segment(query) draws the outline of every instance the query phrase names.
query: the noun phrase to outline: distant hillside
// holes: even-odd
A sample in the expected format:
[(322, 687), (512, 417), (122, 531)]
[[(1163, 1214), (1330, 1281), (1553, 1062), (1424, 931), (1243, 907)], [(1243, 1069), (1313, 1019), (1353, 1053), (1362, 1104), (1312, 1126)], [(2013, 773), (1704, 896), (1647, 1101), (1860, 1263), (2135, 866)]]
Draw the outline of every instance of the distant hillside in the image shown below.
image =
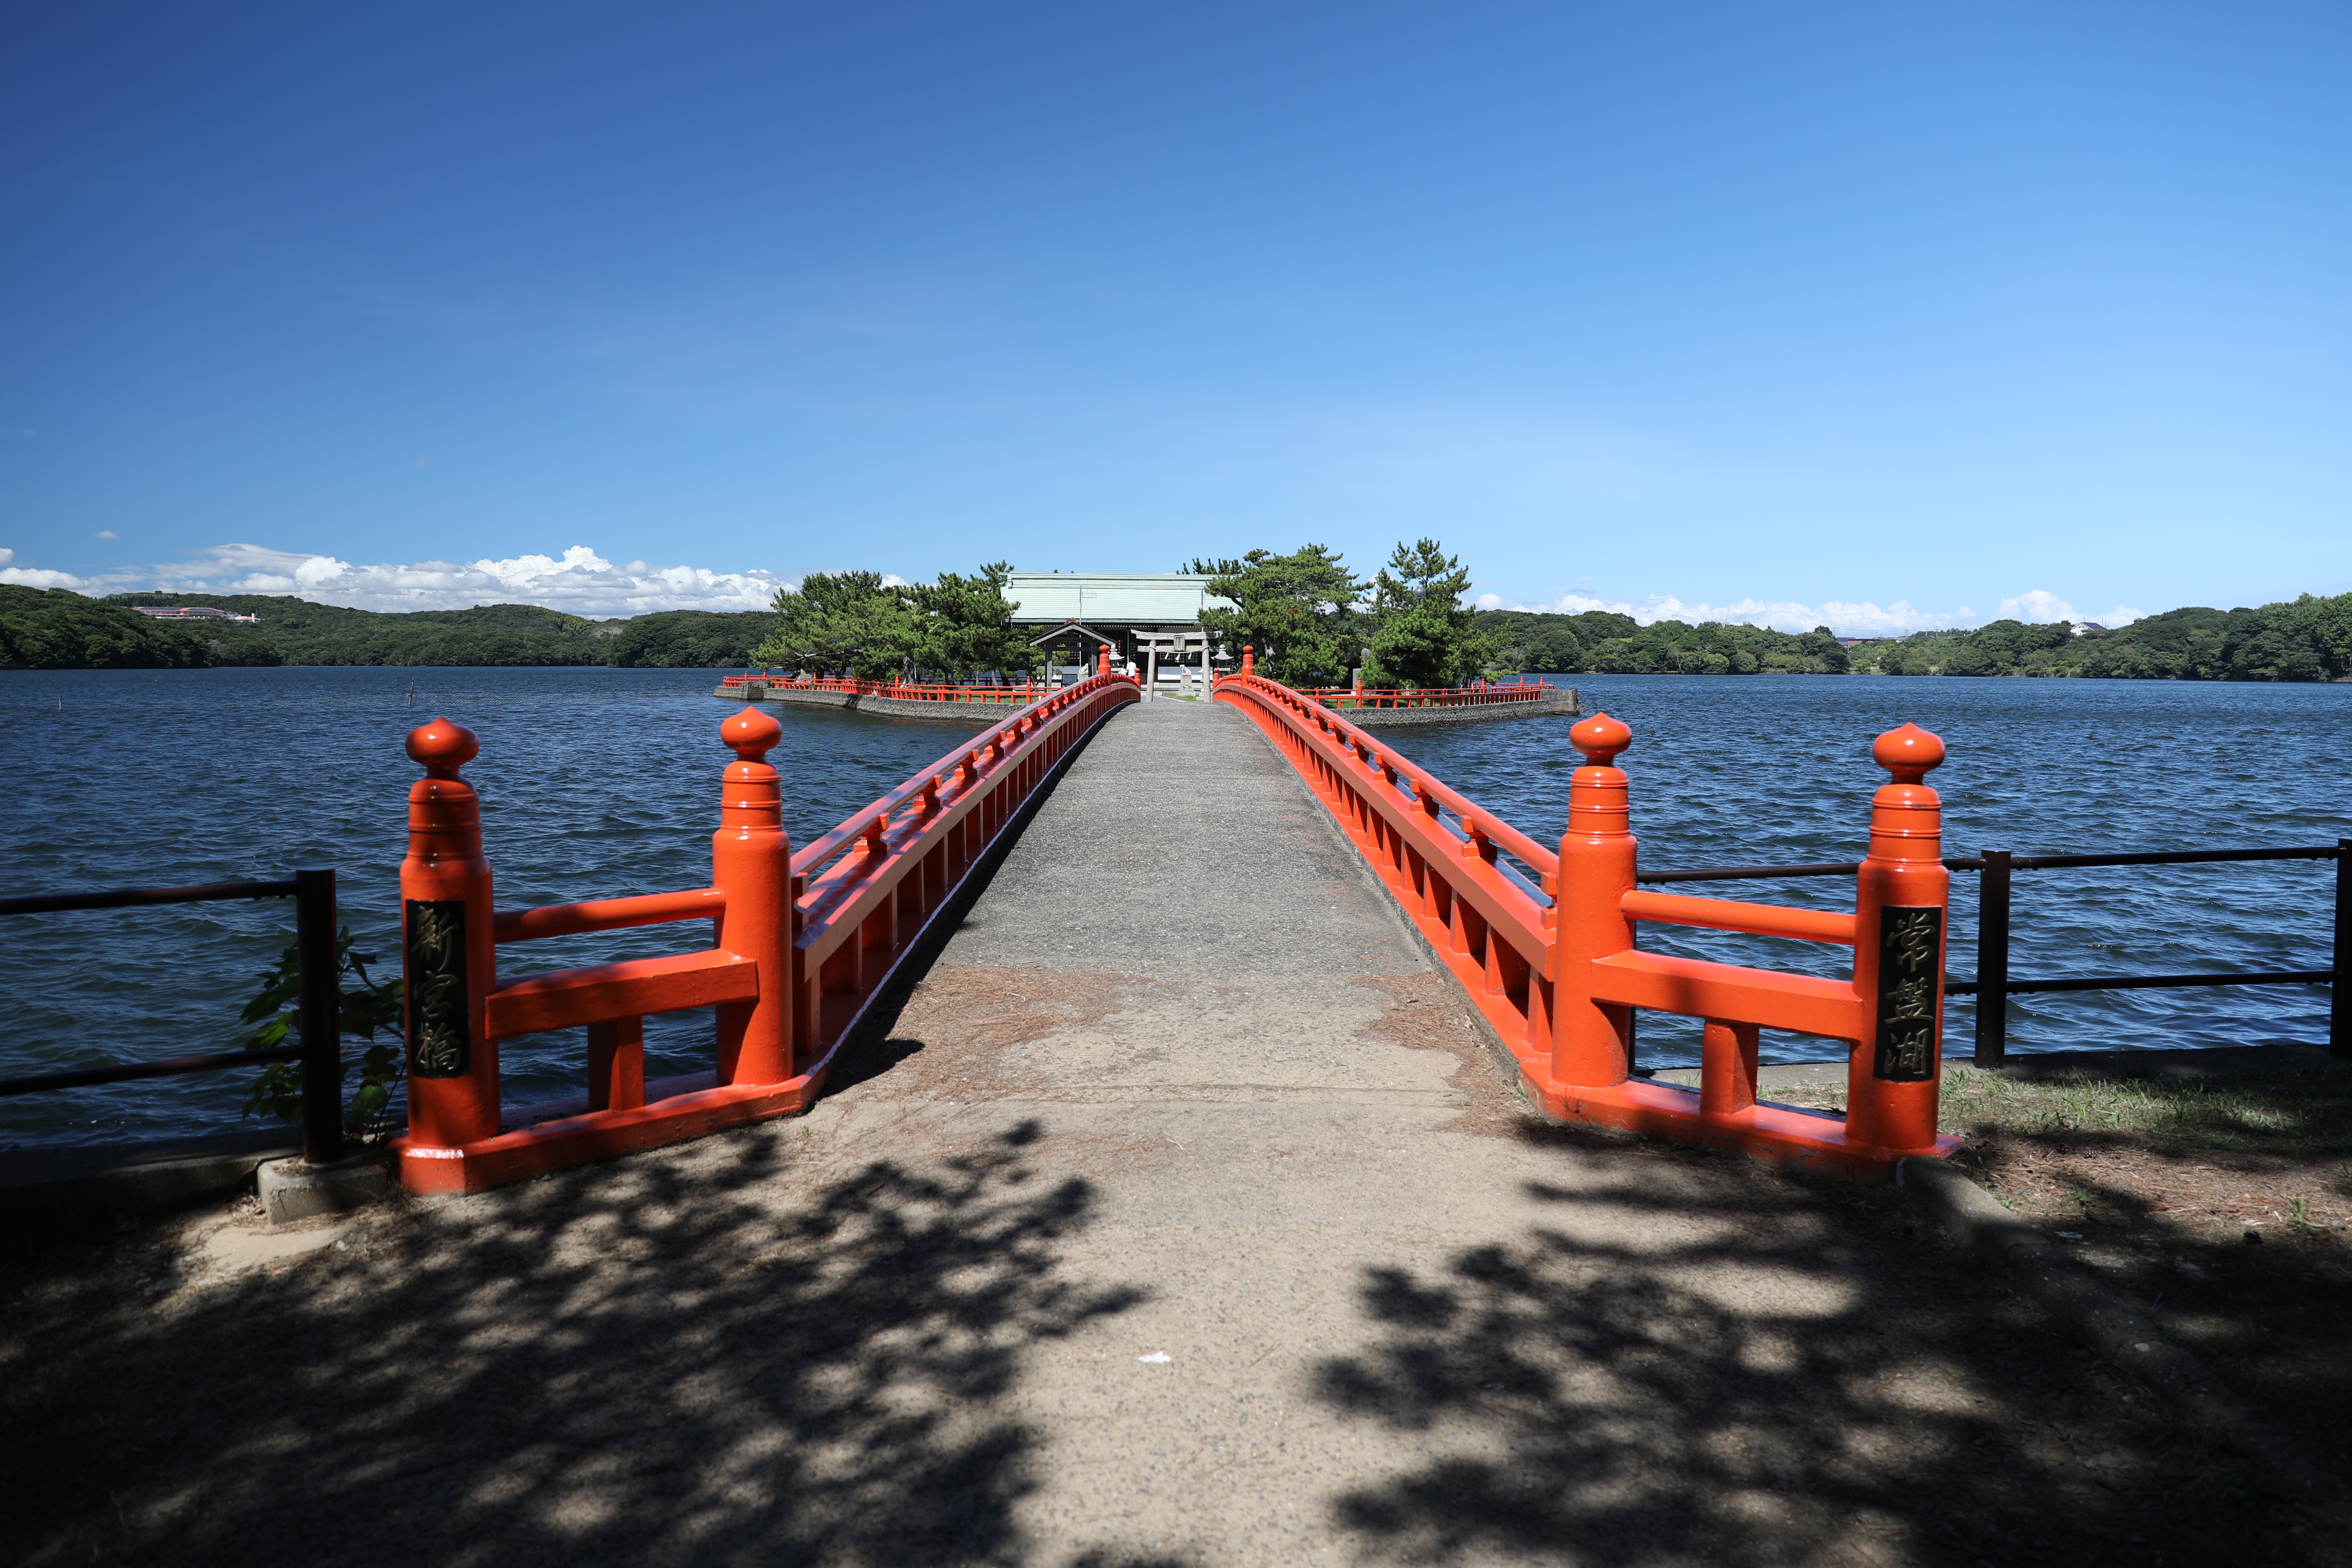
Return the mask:
[(278, 656), (270, 662), (318, 666), (560, 666), (603, 664), (619, 625), (593, 621), (540, 606), (502, 604), (463, 610), (382, 613), (316, 604), (292, 596), (142, 594), (113, 595), (104, 602), (126, 606), (182, 605), (208, 606), (261, 617), (258, 626), (206, 627), (206, 635), (219, 639), (236, 636), (254, 638)]
[(1643, 627), (1627, 616), (1604, 611), (1566, 615), (1499, 610), (1478, 612), (1475, 624), (1502, 649), (1498, 663), (1507, 671), (1698, 674), (1844, 674), (1849, 668), (1845, 651), (1826, 627), (1798, 635), (1739, 624), (1706, 623), (1696, 626), (1667, 619)]
[[(772, 613), (658, 612), (631, 618), (596, 621), (533, 605), (498, 605), (458, 610), (383, 613), (327, 605), (285, 595), (124, 594), (99, 601), (76, 593), (0, 585), (0, 668), (196, 668), (226, 666), (583, 666), (715, 668), (744, 666), (774, 623)], [(257, 625), (215, 622), (165, 622), (134, 613), (137, 605), (208, 606), (260, 617)]]
[(2315, 682), (2352, 678), (2352, 593), (2323, 598), (2309, 595), (2253, 608), (2185, 607), (2137, 620), (2127, 626), (2076, 633), (2065, 623), (2034, 626), (2004, 619), (1970, 631), (1934, 632), (1856, 646), (1852, 651), (1856, 670), (1891, 675), (2027, 676), (2245, 681)]
[[(662, 612), (602, 622), (523, 604), (392, 614), (323, 605), (292, 596), (130, 594), (98, 601), (72, 592), (0, 585), (0, 668), (197, 668), (230, 665), (512, 666), (608, 665), (644, 668), (721, 668), (747, 666), (776, 620), (772, 613)], [(2227, 610), (2189, 606), (2141, 619), (2126, 627), (2075, 634), (2065, 622), (2036, 626), (2005, 619), (1971, 631), (1928, 632), (1844, 647), (1822, 627), (1799, 635), (1740, 625), (1663, 620), (1643, 627), (1624, 615), (1479, 611), (1476, 628), (1493, 637), (1504, 669), (1566, 673), (2002, 675), (2256, 681), (2319, 681), (2352, 678), (2352, 593)], [(158, 622), (132, 612), (138, 605), (207, 605), (262, 617), (257, 625)]]
[(1641, 627), (1625, 616), (1594, 611), (1574, 616), (1499, 611), (1480, 612), (1477, 623), (1504, 650), (1499, 662), (1505, 669), (1568, 673), (1853, 673), (1966, 677), (2012, 676), (2305, 682), (2352, 678), (2352, 593), (2325, 598), (2309, 595), (2250, 609), (2181, 608), (2137, 620), (2126, 627), (2076, 632), (2065, 622), (2036, 626), (2003, 619), (1972, 630), (1927, 632), (1843, 647), (1823, 628), (1795, 635), (1738, 625), (1664, 620)]
[(202, 668), (226, 662), (279, 662), (274, 656), (256, 660), (235, 657), (223, 660), (208, 637), (188, 626), (159, 622), (66, 590), (41, 590), (0, 584), (0, 668)]

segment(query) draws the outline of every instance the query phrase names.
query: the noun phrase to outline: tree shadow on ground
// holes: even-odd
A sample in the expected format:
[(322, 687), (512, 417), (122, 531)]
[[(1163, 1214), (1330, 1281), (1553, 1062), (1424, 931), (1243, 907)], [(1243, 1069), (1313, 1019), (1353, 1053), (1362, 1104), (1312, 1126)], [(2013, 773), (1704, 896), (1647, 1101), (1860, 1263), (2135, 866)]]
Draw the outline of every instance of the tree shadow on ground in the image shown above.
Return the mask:
[[(1622, 1176), (1570, 1192), (1531, 1186), (1560, 1216), (1512, 1244), (1461, 1250), (1436, 1269), (1379, 1268), (1361, 1281), (1360, 1305), (1381, 1331), (1370, 1349), (1322, 1364), (1316, 1392), (1333, 1408), (1413, 1438), (1421, 1461), (1333, 1498), (1333, 1517), (1370, 1558), (1418, 1563), (1491, 1562), (1943, 1564), (2131, 1561), (2139, 1563), (2335, 1562), (2317, 1517), (2235, 1456), (2175, 1427), (2132, 1385), (2074, 1350), (1966, 1258), (1921, 1235), (1902, 1212), (1856, 1189), (1692, 1179), (1709, 1156), (1628, 1151)], [(1674, 1221), (1611, 1230), (1586, 1221), (1611, 1208)]]
[(445, 1207), (374, 1215), (352, 1227), (345, 1245), (215, 1284), (188, 1283), (149, 1306), (126, 1276), (158, 1265), (154, 1242), (17, 1259), (9, 1269), (7, 1399), (0, 1554), (16, 1563), (788, 1563), (897, 1565), (1026, 1562), (1013, 1510), (1032, 1487), (1038, 1436), (999, 1405), (1032, 1349), (1139, 1300), (1135, 1290), (1077, 1289), (1057, 1276), (1056, 1242), (1087, 1225), (1097, 1199), (1087, 1182), (1038, 1180), (1028, 1158), (1034, 1125), (916, 1165), (887, 1161), (782, 1183), (794, 1131), (784, 1123), (708, 1141), (668, 1158), (594, 1166)]

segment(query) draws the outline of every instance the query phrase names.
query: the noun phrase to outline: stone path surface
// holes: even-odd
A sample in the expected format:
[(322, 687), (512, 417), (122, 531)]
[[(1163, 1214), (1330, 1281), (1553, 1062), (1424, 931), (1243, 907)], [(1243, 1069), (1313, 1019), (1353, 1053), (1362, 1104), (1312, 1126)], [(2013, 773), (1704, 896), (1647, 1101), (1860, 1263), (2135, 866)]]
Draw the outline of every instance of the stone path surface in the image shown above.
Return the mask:
[(889, 1031), (811, 1115), (445, 1205), (382, 1210), (287, 1237), (213, 1214), (7, 1264), (0, 1557), (47, 1562), (754, 1564), (1827, 1563), (2329, 1561), (2318, 1539), (2224, 1456), (2202, 1451), (1872, 1189), (1804, 1184), (1737, 1160), (1579, 1135), (1531, 1122), (1479, 1044), (1468, 1012), (1285, 763), (1231, 710), (1165, 700), (1125, 710), (1083, 751)]

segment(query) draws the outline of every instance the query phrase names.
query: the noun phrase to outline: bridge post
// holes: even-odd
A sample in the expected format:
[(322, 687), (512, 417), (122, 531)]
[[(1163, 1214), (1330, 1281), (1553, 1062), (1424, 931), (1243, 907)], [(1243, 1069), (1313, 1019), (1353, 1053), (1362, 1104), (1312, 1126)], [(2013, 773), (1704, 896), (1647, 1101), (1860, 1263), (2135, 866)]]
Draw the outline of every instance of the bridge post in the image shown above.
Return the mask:
[(1100, 676), (1108, 676), (1110, 672), (1110, 653), (1109, 645), (1104, 643), (1098, 645), (1098, 661), (1097, 673)]
[(500, 1103), (497, 1044), (487, 1033), (487, 998), (496, 981), (491, 868), (482, 852), (478, 797), (458, 771), (479, 752), (474, 733), (440, 717), (408, 735), (405, 751), (426, 773), (408, 792), (408, 849), (400, 868), (410, 1141), (405, 1159), (434, 1159), (499, 1132)]
[(794, 1017), (797, 985), (792, 847), (782, 819), (780, 774), (764, 758), (782, 737), (782, 725), (772, 717), (749, 706), (721, 724), (721, 739), (738, 756), (722, 776), (720, 826), (712, 837), (713, 885), (727, 897), (713, 945), (755, 962), (759, 972), (758, 995), (752, 1001), (724, 1004), (718, 1008), (717, 1079), (719, 1084), (776, 1085), (787, 1082), (796, 1073)]
[(1254, 645), (1245, 645), (1243, 650), (1243, 657), (1240, 673), (1244, 679), (1255, 676)]
[(1949, 875), (1941, 863), (1940, 797), (1923, 779), (1946, 758), (1944, 743), (1932, 733), (1909, 723), (1878, 736), (1872, 755), (1893, 779), (1874, 794), (1868, 854), (1858, 873), (1853, 984), (1866, 1026), (1850, 1056), (1847, 1133), (1856, 1142), (1894, 1150), (1932, 1152), (1936, 1146)]
[(1627, 777), (1612, 762), (1633, 741), (1629, 727), (1603, 713), (1581, 721), (1570, 731), (1570, 741), (1587, 758), (1572, 775), (1568, 826), (1560, 845), (1556, 894), (1555, 977), (1550, 1071), (1554, 1084), (1570, 1088), (1609, 1088), (1624, 1082), (1630, 1071), (1631, 1007), (1597, 1001), (1591, 993), (1591, 963), (1633, 947), (1633, 923), (1621, 910), (1624, 894), (1633, 891), (1638, 842), (1631, 832)]

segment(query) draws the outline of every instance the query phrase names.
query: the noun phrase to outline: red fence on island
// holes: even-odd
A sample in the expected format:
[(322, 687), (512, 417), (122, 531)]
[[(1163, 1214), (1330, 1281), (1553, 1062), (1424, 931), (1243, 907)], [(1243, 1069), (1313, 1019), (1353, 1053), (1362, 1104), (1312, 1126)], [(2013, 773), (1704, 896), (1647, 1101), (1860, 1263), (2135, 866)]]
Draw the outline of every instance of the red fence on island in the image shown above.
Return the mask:
[[(1881, 1174), (1906, 1155), (1950, 1153), (1958, 1140), (1936, 1133), (1948, 874), (1940, 861), (1940, 801), (1923, 778), (1944, 756), (1939, 739), (1909, 724), (1878, 738), (1873, 755), (1893, 778), (1872, 800), (1869, 857), (1856, 868), (1856, 906), (1851, 914), (1638, 890), (1626, 776), (1612, 762), (1633, 741), (1627, 726), (1602, 714), (1578, 723), (1570, 737), (1588, 761), (1571, 775), (1568, 827), (1556, 852), (1528, 837), (1307, 695), (1247, 673), (1221, 679), (1215, 698), (1252, 718), (1305, 777), (1513, 1055), (1526, 1091), (1550, 1118), (1717, 1145), (1852, 1175)], [(1633, 930), (1642, 921), (1825, 942), (1854, 951), (1850, 982), (1637, 952)], [(1843, 1118), (1758, 1103), (1759, 1030), (1764, 1026), (1848, 1043), (1849, 1112)], [(1633, 1011), (1640, 1007), (1704, 1019), (1702, 1088), (1697, 1095), (1630, 1076)]]
[(1333, 710), (1462, 707), (1529, 702), (1541, 700), (1546, 692), (1557, 689), (1539, 681), (1536, 683), (1477, 684), (1462, 688), (1318, 688), (1294, 689), (1300, 695)]
[[(407, 750), (427, 773), (409, 793), (409, 852), (401, 868), (408, 1059), (409, 1130), (393, 1142), (404, 1186), (415, 1193), (467, 1192), (801, 1109), (814, 1099), (835, 1054), (903, 964), (923, 946), (977, 866), (1014, 831), (1025, 809), (1094, 727), (1140, 694), (1133, 679), (1101, 673), (1025, 706), (795, 852), (782, 825), (780, 773), (764, 758), (782, 735), (775, 718), (749, 707), (723, 721), (720, 738), (738, 756), (724, 771), (710, 887), (531, 909), (496, 910), (475, 792), (458, 772), (478, 751), (472, 732), (441, 719), (411, 733)], [(499, 948), (543, 938), (706, 918), (715, 922), (710, 946), (668, 956), (501, 978)], [(574, 1101), (509, 1111), (500, 1102), (499, 1040), (566, 1027), (587, 1030), (587, 1093)], [(705, 1073), (648, 1084), (644, 1078), (644, 1016), (702, 1007), (716, 1008), (715, 1066)]]

